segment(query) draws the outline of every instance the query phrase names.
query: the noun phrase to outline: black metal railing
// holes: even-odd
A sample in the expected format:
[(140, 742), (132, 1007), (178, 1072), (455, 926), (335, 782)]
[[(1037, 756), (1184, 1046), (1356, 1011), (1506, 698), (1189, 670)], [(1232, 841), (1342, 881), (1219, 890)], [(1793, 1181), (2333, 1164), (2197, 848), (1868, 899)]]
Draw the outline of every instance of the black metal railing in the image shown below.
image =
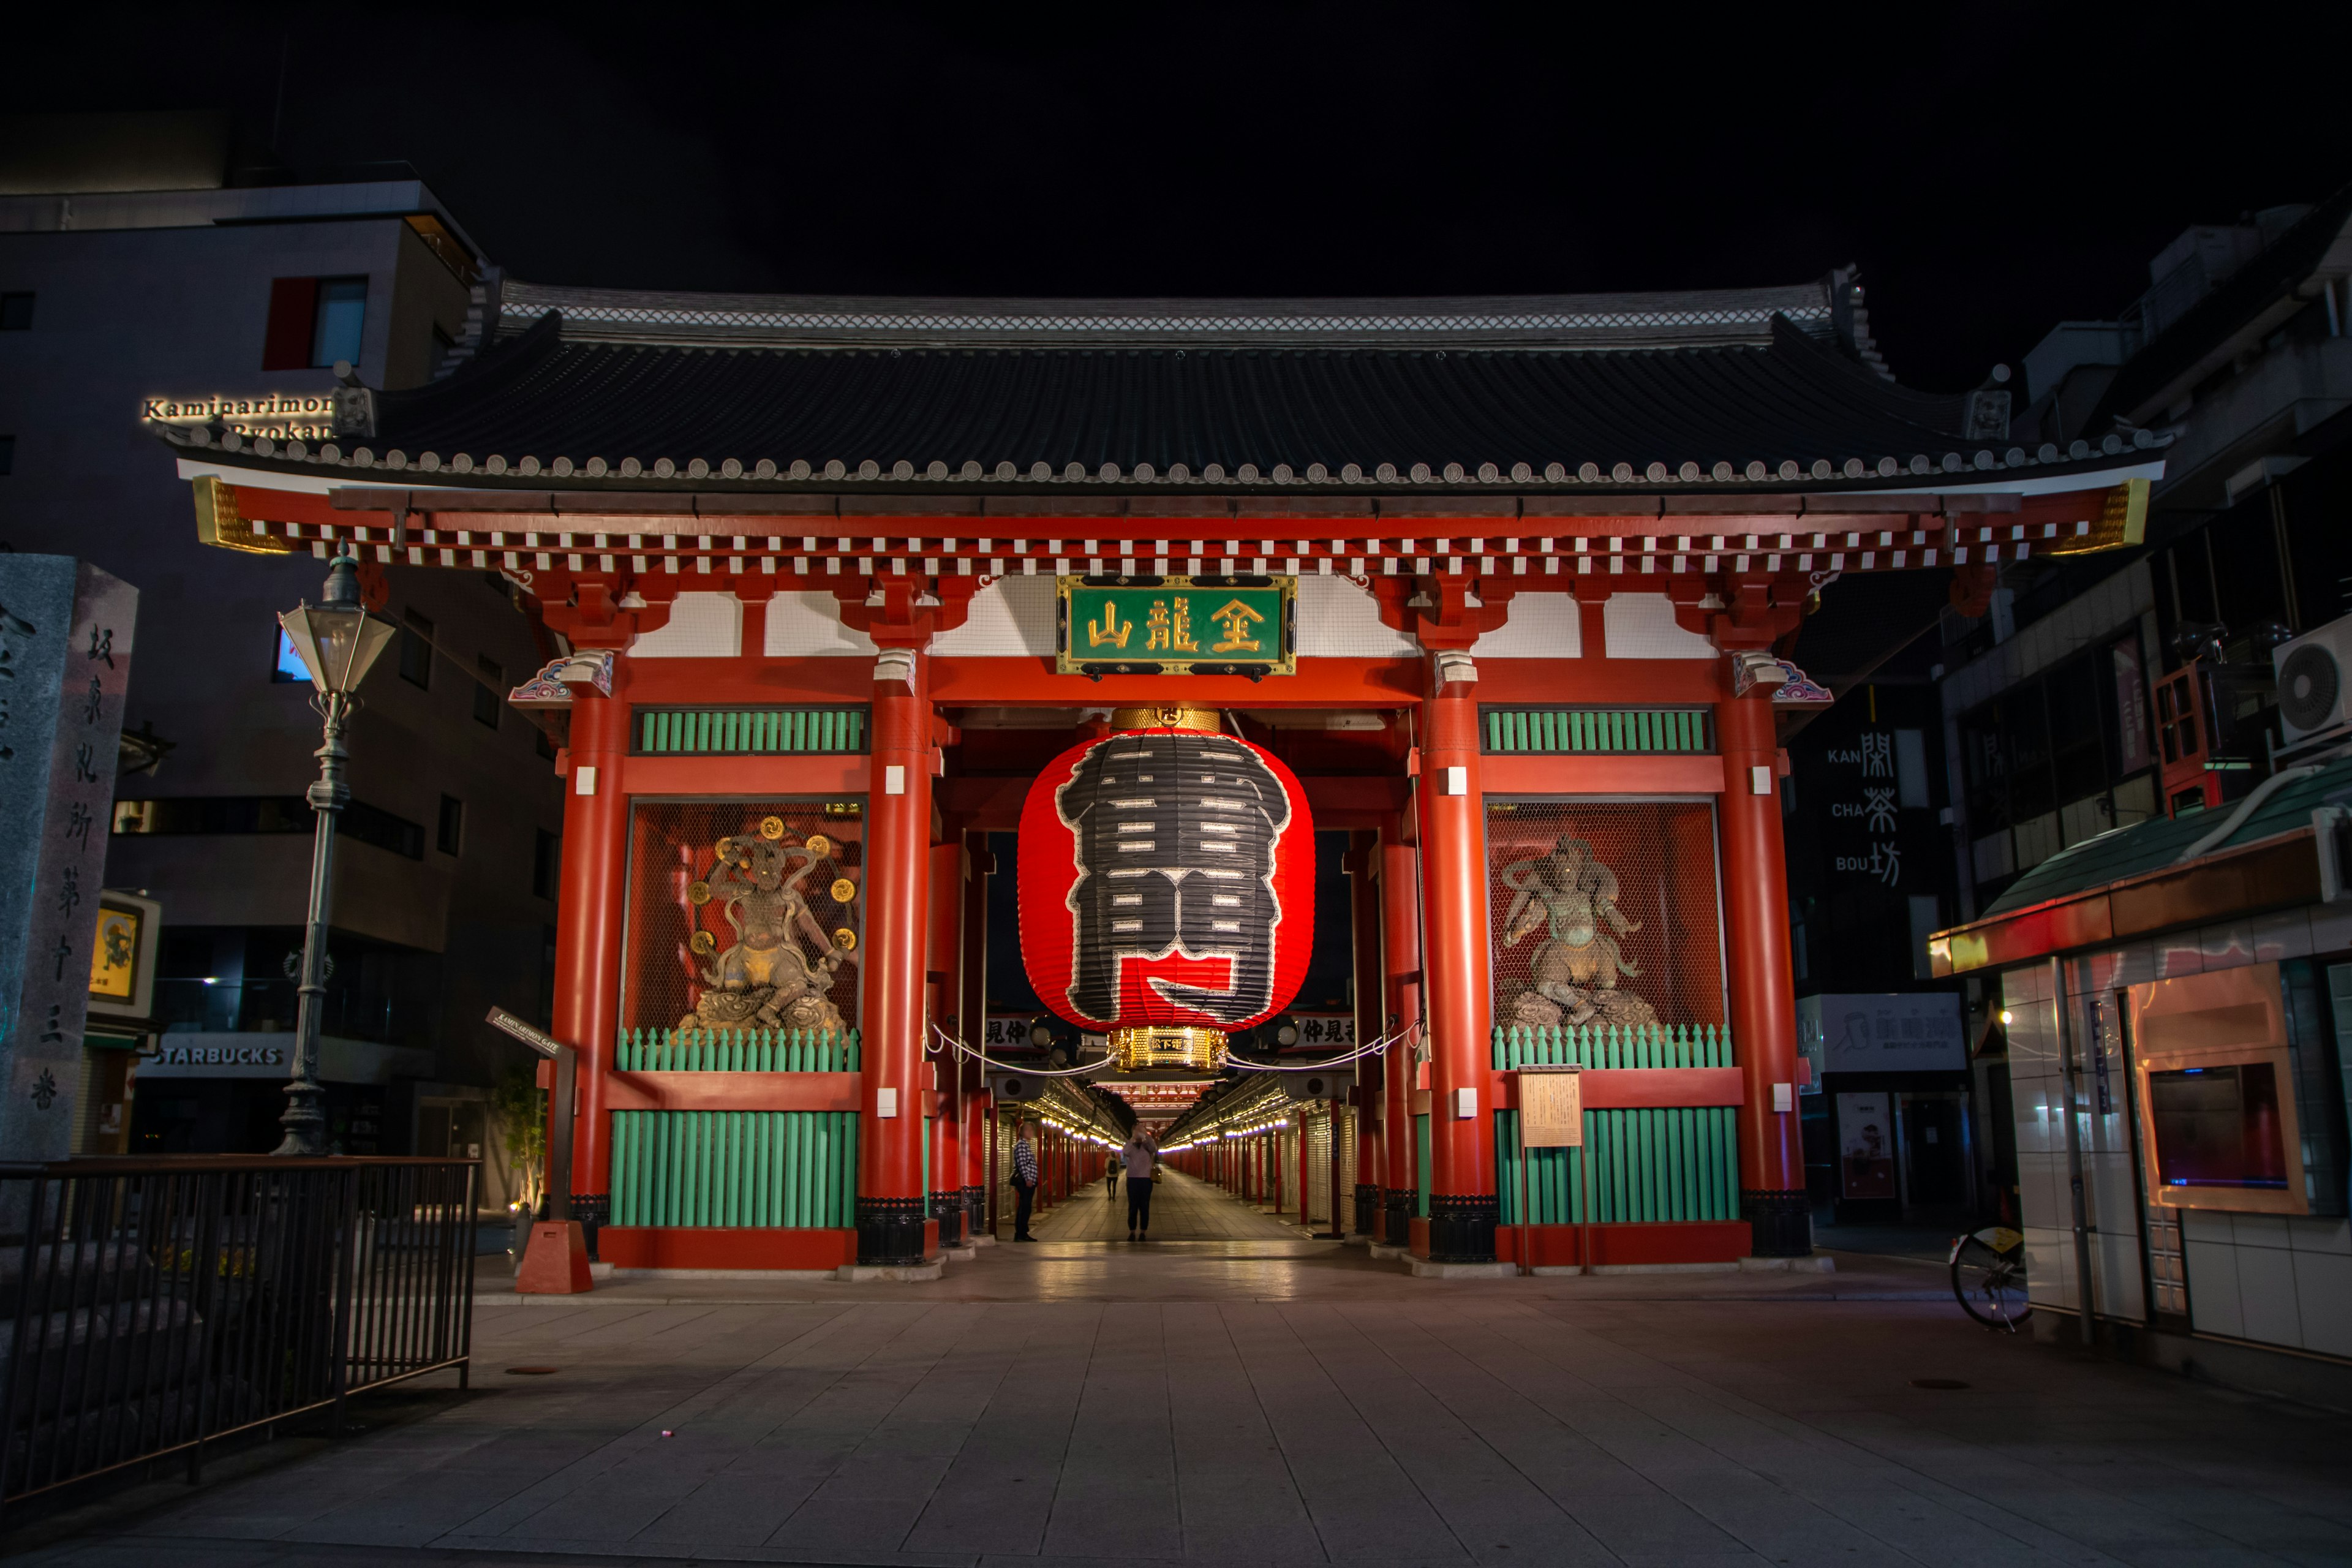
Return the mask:
[(184, 1451), (193, 1479), (211, 1441), (314, 1411), (340, 1412), (350, 1394), (453, 1367), (463, 1387), (468, 1373), (478, 1165), (468, 1161), (377, 1158), (278, 1159), (250, 1155), (86, 1159), (49, 1164), (0, 1164), (0, 1500), (22, 1498), (142, 1461)]

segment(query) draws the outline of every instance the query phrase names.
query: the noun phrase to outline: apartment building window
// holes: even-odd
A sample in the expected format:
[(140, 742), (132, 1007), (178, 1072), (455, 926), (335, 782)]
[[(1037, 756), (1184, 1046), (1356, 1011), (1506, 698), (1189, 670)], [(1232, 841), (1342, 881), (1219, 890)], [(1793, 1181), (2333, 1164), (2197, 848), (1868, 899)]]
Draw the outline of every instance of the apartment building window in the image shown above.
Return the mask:
[(0, 293), (0, 331), (29, 331), (32, 327), (36, 295), (29, 291)]
[(359, 363), (364, 332), (368, 280), (365, 277), (283, 278), (273, 279), (266, 331), (262, 370), (272, 371), (332, 366), (338, 360)]
[(436, 846), (441, 853), (455, 857), (462, 853), (465, 808), (463, 801), (456, 797), (442, 795), (440, 802), (436, 839)]
[(551, 900), (556, 899), (560, 876), (561, 836), (543, 829), (535, 829), (532, 872), (532, 891), (535, 897)]
[(2159, 810), (2147, 730), (2147, 707), (2137, 639), (2129, 636), (2056, 666), (1961, 716), (1959, 731), (1973, 868), (1980, 903), (1995, 898), (2016, 877), (2064, 848), (2119, 826), (2147, 820)]
[(429, 689), (431, 684), (434, 622), (413, 610), (406, 612), (399, 638), (399, 672), (402, 679), (421, 689)]
[(495, 731), (500, 722), (501, 696), (504, 689), (502, 668), (499, 664), (486, 658), (478, 656), (478, 679), (473, 695), (473, 717), (478, 722)]

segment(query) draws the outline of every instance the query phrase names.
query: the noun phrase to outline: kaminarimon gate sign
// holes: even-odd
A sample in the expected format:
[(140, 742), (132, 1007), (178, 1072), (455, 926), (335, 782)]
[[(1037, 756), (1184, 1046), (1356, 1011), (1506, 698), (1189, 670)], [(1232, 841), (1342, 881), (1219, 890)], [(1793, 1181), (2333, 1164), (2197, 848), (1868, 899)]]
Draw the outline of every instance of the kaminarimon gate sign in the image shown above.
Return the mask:
[[(1004, 1150), (981, 1067), (936, 1043), (982, 1038), (989, 833), (1014, 830), (1031, 781), (1081, 740), (1180, 706), (1263, 747), (1299, 780), (1316, 827), (1351, 833), (1352, 906), (1313, 912), (1355, 931), (1357, 1039), (1402, 1035), (1335, 1110), (1354, 1126), (1354, 1226), (1423, 1265), (1716, 1260), (1808, 1251), (1775, 718), (1825, 695), (1779, 658), (1812, 597), (1854, 574), (1946, 571), (1959, 603), (1981, 606), (2000, 562), (2130, 542), (2158, 456), (2145, 437), (2028, 451), (2008, 442), (2005, 394), (1936, 398), (1898, 386), (1882, 369), (1849, 275), (1789, 288), (1631, 297), (1382, 302), (956, 302), (707, 297), (489, 286), (456, 370), (426, 387), (341, 398), (333, 440), (274, 442), (199, 425), (167, 427), (207, 540), (235, 550), (356, 552), (367, 569), (494, 571), (520, 586), (572, 650), (511, 697), (558, 730), (567, 795), (554, 1035), (583, 1050), (574, 1187), (613, 1262), (691, 1268), (922, 1267), (982, 1224)], [(1559, 1149), (1518, 1150), (1516, 1068), (1580, 1061), (1600, 1174), (1589, 1194)], [(1229, 1094), (1195, 1100), (1183, 1083), (1145, 1085), (1181, 1168), (1216, 1173), (1236, 1146)], [(1049, 1158), (1067, 1128), (1052, 1095), (1036, 1102)]]

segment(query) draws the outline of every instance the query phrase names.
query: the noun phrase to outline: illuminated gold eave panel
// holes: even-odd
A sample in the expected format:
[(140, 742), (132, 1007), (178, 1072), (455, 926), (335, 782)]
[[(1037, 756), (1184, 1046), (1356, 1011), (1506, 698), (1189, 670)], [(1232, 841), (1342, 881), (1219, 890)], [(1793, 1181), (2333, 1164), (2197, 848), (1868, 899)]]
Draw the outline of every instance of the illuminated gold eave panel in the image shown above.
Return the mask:
[(2036, 553), (2044, 556), (2074, 556), (2138, 545), (2143, 542), (2151, 482), (2147, 478), (2132, 478), (2110, 489), (2104, 497), (2101, 512), (2089, 533), (2065, 538), (2040, 546)]
[(239, 511), (234, 487), (214, 475), (191, 479), (200, 543), (248, 553), (284, 554), (293, 552), (301, 548), (292, 541), (256, 534)]

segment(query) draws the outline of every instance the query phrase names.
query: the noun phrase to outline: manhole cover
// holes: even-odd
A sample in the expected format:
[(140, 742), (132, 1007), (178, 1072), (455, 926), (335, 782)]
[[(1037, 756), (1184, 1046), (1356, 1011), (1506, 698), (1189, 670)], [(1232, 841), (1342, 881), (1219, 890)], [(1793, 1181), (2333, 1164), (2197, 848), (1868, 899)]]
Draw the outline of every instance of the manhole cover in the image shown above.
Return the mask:
[(561, 1369), (551, 1366), (518, 1366), (506, 1369), (507, 1375), (522, 1376), (531, 1376), (549, 1375), (556, 1373)]
[(1971, 1384), (1966, 1381), (1948, 1378), (1916, 1378), (1909, 1381), (1912, 1387), (1927, 1390), (1963, 1390), (1970, 1388)]

